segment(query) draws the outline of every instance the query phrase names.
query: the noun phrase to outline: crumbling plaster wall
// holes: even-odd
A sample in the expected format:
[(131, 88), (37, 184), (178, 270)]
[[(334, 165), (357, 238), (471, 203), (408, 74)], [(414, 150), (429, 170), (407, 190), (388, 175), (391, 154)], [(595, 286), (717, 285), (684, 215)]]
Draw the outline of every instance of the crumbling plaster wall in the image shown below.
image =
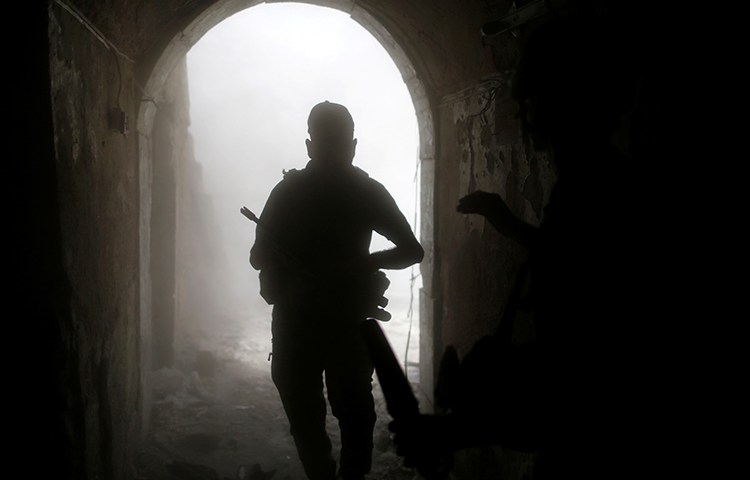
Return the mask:
[[(499, 193), (516, 215), (533, 225), (539, 225), (556, 176), (545, 152), (536, 151), (523, 134), (517, 114), (518, 107), (511, 93), (514, 63), (518, 46), (515, 38), (508, 34), (506, 38), (486, 47), (493, 55), (497, 72), (477, 80), (474, 85), (442, 98), (437, 106), (439, 152), (434, 184), (436, 265), (435, 288), (439, 295), (434, 320), (433, 343), (434, 365), (438, 365), (445, 347), (453, 346), (461, 359), (480, 338), (494, 333), (498, 328), (516, 278), (527, 254), (525, 248), (499, 233), (479, 215), (458, 213), (456, 207), (460, 198), (477, 190)], [(458, 479), (488, 479), (492, 478), (525, 479), (533, 478), (536, 455), (495, 446), (485, 446), (456, 451), (452, 473)], [(514, 318), (512, 341), (521, 343), (535, 338), (533, 316), (519, 315)], [(502, 378), (488, 378), (487, 382), (502, 382)]]
[[(139, 151), (149, 136), (110, 130), (107, 121), (109, 109), (119, 105), (133, 122), (141, 108), (153, 107), (142, 90), (164, 50), (173, 41), (195, 42), (200, 35), (188, 38), (185, 32), (194, 20), (214, 22), (257, 1), (111, 0), (102, 2), (78, 2), (76, 6), (105, 39), (106, 43), (55, 1), (49, 3), (50, 64), (62, 235), (61, 248), (72, 289), (70, 309), (74, 324), (65, 333), (77, 364), (69, 366), (80, 373), (80, 393), (71, 397), (82, 406), (84, 429), (75, 433), (86, 452), (86, 470), (91, 478), (124, 478), (130, 445), (136, 440), (139, 422), (141, 342), (149, 342), (140, 322), (144, 293), (149, 291), (149, 278), (143, 276), (143, 249), (150, 236), (142, 231), (149, 222), (139, 212), (148, 212), (150, 172), (139, 170)], [(434, 132), (423, 132), (435, 152), (423, 171), (434, 171), (434, 184), (423, 186), (423, 203), (434, 206), (433, 215), (424, 219), (432, 254), (426, 266), (424, 301), (435, 316), (433, 346), (436, 357), (448, 343), (465, 353), (477, 338), (492, 331), (504, 306), (507, 289), (524, 253), (493, 231), (481, 219), (456, 214), (457, 199), (477, 187), (503, 194), (515, 212), (536, 223), (552, 177), (543, 156), (531, 152), (520, 136), (507, 84), (515, 46), (499, 49), (482, 44), (478, 28), (508, 10), (511, 1), (472, 1), (324, 0), (313, 2), (376, 19), (411, 62), (425, 89), (417, 110), (432, 116)]]
[[(533, 225), (540, 222), (554, 177), (548, 158), (543, 152), (536, 152), (524, 140), (516, 115), (517, 107), (510, 93), (508, 74), (487, 79), (456, 96), (445, 98), (439, 109), (441, 121), (440, 146), (440, 160), (435, 184), (437, 233), (436, 242), (439, 246), (440, 290), (443, 294), (441, 346), (453, 345), (462, 357), (481, 336), (492, 334), (498, 324), (517, 273), (526, 255), (525, 249), (499, 233), (479, 215), (457, 213), (456, 208), (460, 197), (477, 190), (499, 193), (517, 215)], [(516, 341), (528, 340), (533, 333), (529, 325), (516, 325)]]

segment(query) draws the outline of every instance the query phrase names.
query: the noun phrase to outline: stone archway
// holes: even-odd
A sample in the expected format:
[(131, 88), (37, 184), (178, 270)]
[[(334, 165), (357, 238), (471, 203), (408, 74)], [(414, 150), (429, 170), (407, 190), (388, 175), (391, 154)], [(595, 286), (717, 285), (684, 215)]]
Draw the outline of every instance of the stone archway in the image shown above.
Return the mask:
[[(149, 402), (150, 383), (149, 370), (155, 364), (152, 356), (154, 284), (152, 274), (152, 218), (155, 188), (154, 183), (154, 132), (157, 125), (157, 106), (162, 99), (164, 88), (171, 73), (180, 63), (192, 46), (207, 32), (223, 20), (235, 13), (262, 3), (255, 0), (226, 0), (213, 5), (200, 14), (183, 30), (171, 40), (158, 58), (142, 90), (142, 97), (137, 121), (140, 185), (140, 270), (141, 274), (140, 315), (142, 346), (141, 379), (143, 386), (143, 432), (147, 429), (150, 421)], [(347, 14), (374, 36), (388, 53), (401, 73), (414, 105), (419, 129), (420, 161), (421, 218), (420, 233), (427, 254), (421, 268), (426, 287), (432, 283), (433, 261), (432, 243), (433, 233), (433, 203), (431, 199), (433, 190), (435, 149), (432, 111), (427, 92), (408, 56), (383, 25), (373, 15), (353, 3), (333, 0), (299, 2), (334, 8)], [(422, 370), (420, 386), (420, 395), (430, 410), (433, 387), (432, 311), (431, 302), (423, 301), (420, 294), (420, 363)]]

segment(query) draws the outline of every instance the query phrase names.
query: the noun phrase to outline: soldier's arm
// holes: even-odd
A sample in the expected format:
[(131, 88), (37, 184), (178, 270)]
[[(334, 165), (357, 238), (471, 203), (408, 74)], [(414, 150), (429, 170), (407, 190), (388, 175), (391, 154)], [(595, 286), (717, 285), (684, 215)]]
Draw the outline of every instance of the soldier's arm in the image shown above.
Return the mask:
[(533, 243), (537, 235), (537, 228), (531, 225), (515, 216), (500, 195), (479, 190), (471, 193), (461, 198), (457, 206), (457, 212), (468, 214), (478, 214), (484, 216), (487, 220), (497, 231), (527, 247)]
[(382, 235), (394, 244), (393, 248), (372, 253), (367, 260), (372, 270), (389, 269), (402, 269), (421, 262), (424, 256), (424, 250), (414, 234), (408, 222), (392, 197), (383, 186), (377, 188), (378, 201), (375, 205), (377, 210), (374, 214), (375, 220), (375, 231)]

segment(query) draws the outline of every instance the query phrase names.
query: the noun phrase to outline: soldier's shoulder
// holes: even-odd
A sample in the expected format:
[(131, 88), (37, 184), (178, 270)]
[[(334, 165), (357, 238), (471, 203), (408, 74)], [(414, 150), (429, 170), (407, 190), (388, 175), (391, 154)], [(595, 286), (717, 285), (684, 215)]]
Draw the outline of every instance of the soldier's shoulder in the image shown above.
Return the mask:
[(295, 169), (286, 170), (282, 170), (282, 178), (275, 184), (271, 190), (270, 196), (278, 201), (281, 198), (285, 198), (290, 194), (296, 190), (295, 185), (298, 184), (298, 178), (300, 178), (300, 170)]
[(382, 193), (387, 191), (386, 187), (379, 181), (375, 178), (371, 176), (363, 170), (355, 167), (357, 171), (356, 175), (361, 185), (365, 186), (375, 193)]
[(297, 169), (283, 169), (282, 172), (282, 181), (294, 181), (302, 177), (303, 173), (303, 170)]
[(361, 168), (353, 165), (352, 170), (357, 178), (364, 180), (369, 179), (369, 180), (373, 180), (367, 172)]
[(292, 189), (302, 181), (306, 177), (305, 173), (303, 169), (284, 169), (282, 172), (282, 179), (278, 183), (276, 187), (283, 190)]
[(374, 190), (379, 190), (384, 188), (383, 184), (373, 177), (369, 175), (366, 171), (358, 167), (354, 167), (354, 176), (357, 183), (361, 186)]

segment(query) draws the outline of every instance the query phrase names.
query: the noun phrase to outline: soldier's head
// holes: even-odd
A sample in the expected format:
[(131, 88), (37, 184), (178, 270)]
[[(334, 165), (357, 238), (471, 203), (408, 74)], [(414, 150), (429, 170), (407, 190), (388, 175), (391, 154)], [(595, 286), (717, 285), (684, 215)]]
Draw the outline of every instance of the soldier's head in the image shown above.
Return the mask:
[(306, 142), (309, 157), (314, 161), (329, 166), (344, 166), (351, 165), (354, 157), (357, 141), (353, 136), (354, 130), (354, 122), (348, 110), (342, 105), (325, 101), (313, 106), (308, 118), (308, 132), (310, 137)]

